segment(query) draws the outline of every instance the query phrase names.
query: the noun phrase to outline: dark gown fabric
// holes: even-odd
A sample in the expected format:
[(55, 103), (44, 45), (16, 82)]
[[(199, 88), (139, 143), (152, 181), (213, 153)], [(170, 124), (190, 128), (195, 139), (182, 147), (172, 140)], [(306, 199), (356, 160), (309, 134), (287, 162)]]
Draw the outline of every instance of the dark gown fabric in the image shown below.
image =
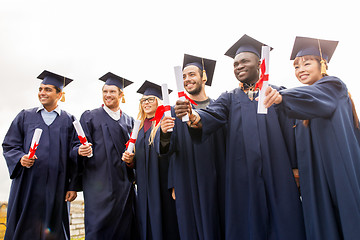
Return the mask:
[[(125, 150), (125, 144), (129, 139), (133, 124), (133, 119), (122, 112), (120, 119), (116, 121), (109, 116), (102, 107), (89, 111), (85, 111), (82, 115), (80, 121), (89, 142), (92, 143), (93, 153), (92, 158), (80, 157), (82, 168), (82, 177), (85, 207), (85, 236), (87, 240), (109, 239), (132, 239), (136, 237), (136, 222), (134, 209), (135, 205), (135, 196), (134, 187), (132, 183), (134, 177), (132, 172), (121, 159), (122, 154)], [(74, 154), (77, 154), (78, 146), (74, 148)]]
[(159, 149), (160, 139), (160, 127), (157, 131), (152, 145), (149, 145), (149, 140), (151, 132), (151, 127), (144, 134), (144, 128), (141, 128), (136, 141), (135, 150), (136, 173), (137, 193), (138, 198), (137, 201), (139, 221), (141, 235), (141, 239), (165, 240), (169, 239), (173, 240), (180, 239), (177, 224), (175, 204), (167, 187), (168, 183), (168, 158), (164, 155), (160, 157)]
[(287, 115), (294, 118), (311, 120), (306, 128), (299, 119), (296, 129), (296, 140), (301, 192), (302, 196), (307, 238), (311, 240), (330, 239), (359, 239), (360, 233), (360, 132), (354, 125), (351, 102), (348, 96), (347, 86), (338, 78), (330, 76), (321, 79), (312, 85), (280, 91), (283, 99), (280, 105)]
[[(40, 112), (36, 112), (36, 108), (21, 111), (13, 121), (4, 139), (3, 145), (3, 153), (8, 166), (10, 177), (12, 181), (8, 205), (7, 220), (7, 226), (5, 238), (10, 240), (27, 239), (69, 239), (69, 215), (65, 197), (66, 191), (76, 191), (81, 189), (76, 180), (76, 161), (70, 158), (71, 146), (74, 130), (72, 123), (74, 119), (71, 115), (64, 111), (56, 117), (52, 124), (48, 126), (43, 120)], [(33, 135), (36, 128), (40, 128), (43, 130), (36, 154), (37, 158), (33, 166), (29, 168), (22, 167), (20, 163), (22, 156), (28, 154)]]
[[(218, 131), (208, 138), (203, 142), (193, 139), (187, 125), (180, 119), (176, 118), (174, 130), (171, 137), (171, 142), (169, 150), (170, 157), (169, 178), (169, 189), (175, 188), (177, 215), (181, 239), (224, 239), (224, 201), (225, 177), (225, 129), (220, 127)], [(175, 116), (174, 111), (171, 116)]]
[(305, 239), (305, 233), (300, 199), (291, 168), (291, 163), (286, 144), (284, 138), (278, 115), (274, 107), (270, 107), (267, 114), (257, 114), (257, 101), (251, 101), (242, 89), (238, 88), (224, 93), (204, 110), (198, 110), (203, 125), (202, 132), (204, 138), (225, 124), (227, 124), (226, 148), (226, 174), (225, 197), (225, 233), (226, 239), (250, 239), (254, 240), (273, 239)]

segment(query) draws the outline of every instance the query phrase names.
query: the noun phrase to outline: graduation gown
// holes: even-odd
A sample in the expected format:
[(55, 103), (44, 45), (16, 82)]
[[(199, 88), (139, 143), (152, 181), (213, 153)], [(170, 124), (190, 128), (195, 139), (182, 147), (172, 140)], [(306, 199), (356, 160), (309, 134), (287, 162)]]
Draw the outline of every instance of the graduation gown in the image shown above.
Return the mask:
[[(13, 121), (4, 139), (3, 146), (3, 152), (12, 181), (8, 205), (7, 220), (7, 226), (5, 235), (5, 239), (13, 240), (22, 239), (69, 239), (69, 215), (65, 198), (66, 191), (72, 190), (73, 191), (79, 190), (75, 180), (76, 174), (76, 162), (70, 159), (71, 141), (74, 133), (74, 129), (72, 123), (75, 118), (63, 110), (48, 127), (43, 120), (40, 111), (36, 112), (37, 108), (32, 109), (22, 110)], [(37, 158), (33, 166), (29, 168), (21, 167), (20, 160), (24, 155), (28, 154), (33, 135), (36, 128), (40, 128), (43, 130), (36, 154)]]
[(149, 145), (149, 139), (151, 131), (150, 127), (145, 133), (143, 128), (141, 128), (138, 134), (135, 147), (136, 176), (137, 190), (137, 201), (139, 221), (141, 235), (141, 239), (167, 240), (168, 239), (174, 240), (179, 239), (179, 234), (177, 224), (175, 205), (175, 201), (172, 199), (171, 194), (168, 190), (167, 186), (168, 180), (168, 159), (164, 154), (161, 158), (159, 154), (160, 134), (160, 127), (155, 136), (153, 145)]
[(272, 239), (305, 239), (304, 225), (299, 195), (291, 168), (288, 152), (279, 123), (279, 119), (274, 107), (270, 107), (267, 114), (257, 114), (257, 101), (251, 101), (242, 89), (238, 88), (224, 93), (204, 110), (198, 110), (202, 123), (202, 132), (205, 137), (227, 123), (226, 149), (226, 177), (225, 200), (225, 229), (226, 239), (251, 239), (255, 240)]
[(302, 196), (307, 238), (311, 240), (318, 239), (359, 239), (360, 232), (360, 131), (354, 125), (352, 107), (346, 86), (339, 78), (329, 76), (321, 79), (312, 85), (280, 91), (283, 99), (281, 106), (288, 116), (299, 119), (310, 119), (309, 127), (305, 127), (300, 120), (296, 128), (296, 139), (301, 192)]
[[(122, 112), (120, 119), (116, 121), (109, 116), (102, 107), (89, 111), (85, 111), (82, 115), (80, 121), (89, 142), (92, 143), (93, 155), (91, 158), (85, 157), (80, 157), (83, 168), (82, 173), (83, 189), (85, 204), (85, 236), (87, 240), (108, 239), (132, 239), (135, 225), (134, 207), (135, 195), (132, 180), (132, 172), (121, 159), (126, 143), (129, 139), (133, 124), (133, 119)], [(76, 155), (78, 147), (73, 150)]]
[[(181, 239), (224, 239), (224, 209), (225, 153), (225, 131), (222, 127), (215, 133), (203, 142), (193, 139), (187, 125), (180, 119), (176, 117), (174, 130), (171, 137), (171, 142), (169, 152), (171, 152), (169, 172), (169, 189), (175, 188), (177, 217)], [(175, 116), (174, 111), (171, 116)]]

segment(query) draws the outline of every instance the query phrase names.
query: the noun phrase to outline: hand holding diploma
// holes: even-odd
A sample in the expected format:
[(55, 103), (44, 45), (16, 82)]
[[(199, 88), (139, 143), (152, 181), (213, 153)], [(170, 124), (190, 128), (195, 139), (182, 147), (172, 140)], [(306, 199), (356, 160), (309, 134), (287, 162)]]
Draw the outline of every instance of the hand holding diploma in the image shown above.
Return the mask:
[(270, 86), (268, 86), (265, 92), (265, 93), (266, 98), (264, 100), (264, 104), (266, 108), (268, 108), (273, 104), (280, 104), (282, 101), (282, 97), (280, 93), (275, 89), (274, 89)]
[(127, 151), (126, 150), (123, 154), (122, 158), (122, 162), (123, 160), (129, 168), (130, 167), (133, 168), (134, 164), (134, 158), (135, 154), (133, 153), (131, 153)]
[(134, 125), (134, 127), (129, 140), (126, 144), (127, 150), (125, 150), (129, 153), (133, 153), (134, 148), (135, 144), (138, 134), (141, 122), (140, 120), (135, 120)]
[(174, 124), (175, 126), (175, 118), (174, 118), (170, 116), (164, 116), (162, 120), (161, 121), (161, 129), (163, 133), (172, 132), (173, 130)]
[(92, 151), (92, 144), (88, 142), (84, 132), (80, 123), (77, 119), (73, 123), (75, 129), (78, 135), (78, 137), (82, 145), (80, 146), (78, 150), (78, 154), (81, 156), (86, 156), (89, 158), (93, 156)]
[(39, 145), (40, 138), (42, 133), (42, 129), (38, 128), (36, 129), (35, 129), (31, 143), (31, 144), (28, 155), (24, 155), (20, 160), (21, 165), (25, 167), (30, 168), (34, 163), (37, 158), (35, 155), (37, 149)]

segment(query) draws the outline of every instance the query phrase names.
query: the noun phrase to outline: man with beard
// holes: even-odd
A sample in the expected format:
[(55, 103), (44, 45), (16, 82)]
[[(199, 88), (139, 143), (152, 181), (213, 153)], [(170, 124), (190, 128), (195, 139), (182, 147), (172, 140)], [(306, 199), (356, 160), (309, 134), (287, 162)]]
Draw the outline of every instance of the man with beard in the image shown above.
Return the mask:
[[(4, 139), (3, 145), (3, 152), (12, 181), (7, 216), (7, 225), (5, 236), (5, 240), (24, 239), (54, 239), (61, 240), (70, 239), (68, 207), (66, 203), (74, 200), (80, 187), (76, 179), (76, 161), (70, 157), (72, 139), (74, 135), (74, 129), (73, 125), (74, 117), (58, 107), (58, 102), (64, 95), (63, 88), (73, 80), (45, 70), (37, 77), (42, 80), (39, 89), (38, 96), (41, 106), (36, 108), (22, 110), (13, 121)], [(42, 134), (34, 155), (28, 154), (34, 133), (37, 128), (42, 129)]]
[(85, 237), (90, 240), (105, 239), (135, 239), (135, 228), (134, 203), (135, 197), (134, 188), (132, 183), (133, 173), (121, 159), (122, 154), (125, 150), (125, 144), (129, 139), (131, 131), (133, 127), (133, 118), (121, 111), (120, 106), (120, 101), (124, 96), (123, 89), (133, 83), (110, 72), (99, 78), (106, 83), (102, 89), (104, 106), (90, 111), (85, 111), (81, 117), (80, 122), (84, 129), (85, 134), (91, 144), (87, 145), (81, 145), (78, 143), (74, 150), (78, 153), (83, 176), (83, 188), (85, 207)]
[[(171, 137), (169, 153), (171, 153), (169, 171), (169, 188), (172, 189), (174, 199), (176, 199), (176, 206), (179, 229), (181, 239), (223, 239), (223, 229), (224, 223), (223, 219), (224, 193), (225, 152), (224, 137), (223, 127), (202, 143), (197, 143), (192, 140), (188, 130), (187, 124), (182, 122), (181, 119), (176, 119), (173, 133), (162, 134), (161, 139), (163, 144)], [(206, 94), (205, 89), (205, 85), (210, 86), (212, 82), (216, 61), (185, 54), (183, 64), (183, 71), (184, 87), (193, 103), (193, 107), (197, 109), (203, 109), (213, 101)]]
[[(234, 73), (240, 84), (239, 88), (224, 93), (214, 102), (205, 109), (194, 111), (188, 101), (177, 101), (175, 109), (176, 116), (180, 118), (186, 114), (190, 114), (189, 126), (193, 128), (201, 128), (204, 139), (205, 137), (227, 123), (226, 146), (226, 163), (225, 216), (225, 239), (250, 239), (254, 240), (273, 239), (305, 239), (304, 226), (300, 198), (290, 164), (289, 153), (281, 126), (277, 109), (268, 106), (268, 114), (257, 114), (257, 101), (258, 89), (255, 89), (256, 83), (259, 79), (260, 55), (262, 43), (245, 35), (224, 54), (234, 58)], [(272, 91), (269, 96), (276, 94)], [(285, 128), (291, 126), (285, 124)]]

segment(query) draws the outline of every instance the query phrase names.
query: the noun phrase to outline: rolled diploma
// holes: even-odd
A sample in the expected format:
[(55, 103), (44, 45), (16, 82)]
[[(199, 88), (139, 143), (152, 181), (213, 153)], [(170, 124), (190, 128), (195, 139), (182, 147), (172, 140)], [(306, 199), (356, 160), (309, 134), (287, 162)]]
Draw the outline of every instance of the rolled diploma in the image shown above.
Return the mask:
[[(162, 94), (163, 98), (163, 105), (166, 106), (170, 106), (170, 102), (169, 98), (168, 87), (166, 83), (165, 83), (161, 85)], [(165, 111), (164, 114), (166, 116), (171, 117), (171, 110), (167, 110), (169, 111)], [(173, 128), (169, 129), (168, 128), (167, 132), (172, 132), (173, 130)]]
[[(175, 66), (174, 68), (176, 81), (178, 93), (186, 91), (184, 90), (183, 81), (183, 76), (181, 66)], [(189, 121), (189, 117), (190, 116), (186, 115), (182, 117), (182, 121), (185, 122)], [(179, 98), (180, 100), (184, 101), (187, 99), (183, 96)]]
[[(130, 139), (132, 139), (136, 141), (138, 134), (141, 122), (140, 120), (135, 120), (134, 125), (134, 126)], [(130, 153), (133, 153), (134, 148), (135, 144), (136, 143), (129, 142), (129, 143), (128, 147), (126, 151)]]
[[(268, 86), (268, 81), (263, 81), (263, 85), (261, 89), (260, 91), (259, 89), (258, 109), (257, 112), (259, 114), (267, 114), (267, 108), (265, 108), (264, 103), (265, 96), (265, 92)], [(265, 61), (265, 73), (262, 74), (267, 75), (269, 74), (269, 59), (270, 47), (268, 46), (262, 46), (262, 51), (261, 55), (262, 57), (262, 61)]]
[(36, 128), (34, 132), (30, 147), (29, 154), (28, 152), (29, 159), (33, 157), (34, 156), (38, 146), (40, 139), (43, 130), (39, 128)]
[[(75, 129), (78, 135), (79, 136), (83, 138), (85, 138), (86, 142), (82, 144), (84, 145), (88, 145), (88, 142), (82, 127), (79, 121), (77, 120), (76, 119), (73, 123)], [(94, 155), (92, 154), (87, 157), (89, 158), (93, 156)]]

